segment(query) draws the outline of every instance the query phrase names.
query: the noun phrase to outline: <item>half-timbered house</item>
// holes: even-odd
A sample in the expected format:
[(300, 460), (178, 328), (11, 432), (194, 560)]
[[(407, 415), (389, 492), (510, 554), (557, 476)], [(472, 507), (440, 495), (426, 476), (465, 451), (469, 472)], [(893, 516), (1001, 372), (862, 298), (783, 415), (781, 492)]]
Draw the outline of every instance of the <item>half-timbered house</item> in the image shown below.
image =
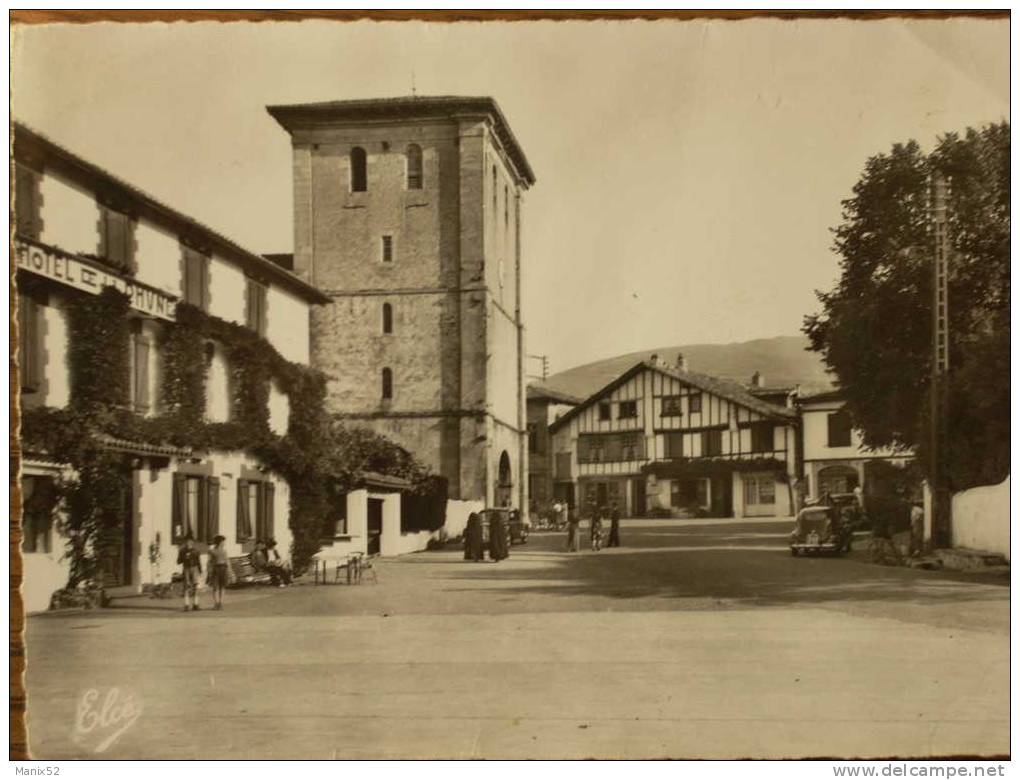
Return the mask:
[(792, 513), (792, 486), (797, 464), (797, 415), (793, 407), (766, 402), (738, 383), (686, 370), (682, 358), (673, 366), (656, 359), (639, 363), (551, 424), (557, 480), (569, 480), (575, 487), (575, 500), (582, 510), (615, 504), (630, 517), (651, 514), (730, 516), (783, 516)]

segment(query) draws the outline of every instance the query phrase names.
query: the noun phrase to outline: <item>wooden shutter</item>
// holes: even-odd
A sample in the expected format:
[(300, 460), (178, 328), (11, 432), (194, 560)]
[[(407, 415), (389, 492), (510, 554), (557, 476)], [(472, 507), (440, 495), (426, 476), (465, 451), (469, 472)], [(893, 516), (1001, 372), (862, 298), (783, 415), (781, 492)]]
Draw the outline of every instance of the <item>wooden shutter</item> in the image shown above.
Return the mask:
[(246, 322), (248, 327), (260, 335), (264, 334), (265, 330), (264, 321), (264, 289), (259, 283), (252, 279), (246, 279)]
[(249, 491), (252, 485), (246, 480), (240, 478), (237, 482), (237, 505), (236, 528), (236, 536), (238, 542), (247, 540), (252, 537), (252, 532), (251, 519), (249, 511)]
[(106, 209), (104, 213), (105, 245), (105, 257), (117, 266), (125, 265), (126, 257), (124, 252), (126, 241), (124, 221), (119, 213)]
[(148, 340), (137, 335), (134, 340), (134, 392), (133, 405), (137, 412), (146, 413), (149, 409), (149, 367), (150, 345)]
[(193, 252), (185, 247), (183, 248), (182, 269), (182, 282), (181, 287), (182, 297), (185, 302), (193, 305), (197, 305), (195, 296), (196, 288), (196, 282), (195, 277), (197, 269), (195, 265)]
[(18, 337), (19, 379), (22, 392), (37, 392), (41, 384), (42, 344), (41, 307), (30, 295), (18, 294)]
[(198, 278), (199, 292), (197, 300), (199, 305), (203, 311), (208, 311), (210, 304), (210, 284), (209, 280), (211, 259), (203, 255), (199, 255), (197, 263), (198, 267)]
[(15, 169), (15, 201), (16, 229), (18, 234), (24, 237), (38, 240), (41, 233), (42, 222), (40, 214), (41, 210), (41, 196), (39, 190), (39, 174), (21, 164), (16, 164)]
[(188, 530), (186, 520), (187, 492), (187, 475), (174, 473), (173, 478), (172, 505), (171, 517), (172, 527), (172, 543), (176, 545), (186, 536)]
[(263, 515), (265, 532), (264, 539), (275, 539), (275, 484), (268, 481), (261, 484), (263, 488), (261, 492), (263, 501), (263, 505), (261, 514)]
[(259, 311), (258, 334), (264, 336), (267, 331), (267, 314), (268, 292), (268, 288), (260, 284), (258, 287)]
[(195, 250), (184, 247), (184, 277), (182, 287), (182, 293), (186, 302), (207, 312), (209, 305), (209, 257)]
[(205, 494), (205, 528), (206, 532), (204, 540), (211, 543), (213, 538), (219, 534), (219, 499), (220, 481), (218, 477), (209, 477), (204, 480)]

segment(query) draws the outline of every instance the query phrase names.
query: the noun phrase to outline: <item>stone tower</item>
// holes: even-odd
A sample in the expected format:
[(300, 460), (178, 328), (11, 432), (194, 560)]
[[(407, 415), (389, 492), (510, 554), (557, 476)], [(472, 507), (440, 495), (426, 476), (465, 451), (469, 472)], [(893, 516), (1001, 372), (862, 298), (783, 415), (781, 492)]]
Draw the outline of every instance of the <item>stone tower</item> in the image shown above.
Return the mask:
[(317, 308), (312, 317), (312, 364), (328, 374), (331, 411), (391, 438), (449, 480), (450, 497), (527, 508), (527, 450), (524, 383), (524, 337), (520, 301), (520, 218), (522, 194), (536, 179), (496, 101), (488, 97), (410, 97), (268, 107), (269, 113), (291, 134), (293, 152), (294, 220), (294, 271), (328, 295), (332, 303)]

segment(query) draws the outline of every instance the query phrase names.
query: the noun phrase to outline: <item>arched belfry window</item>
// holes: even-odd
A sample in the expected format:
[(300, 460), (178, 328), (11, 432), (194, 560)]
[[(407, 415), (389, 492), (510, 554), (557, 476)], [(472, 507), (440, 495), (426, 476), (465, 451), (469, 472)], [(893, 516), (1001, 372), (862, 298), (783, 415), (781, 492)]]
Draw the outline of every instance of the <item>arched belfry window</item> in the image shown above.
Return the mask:
[(365, 150), (361, 147), (352, 147), (350, 154), (350, 180), (352, 192), (363, 192), (367, 190), (367, 156)]
[(423, 172), (422, 151), (421, 147), (416, 144), (410, 144), (407, 149), (407, 186), (408, 190), (421, 190), (423, 187)]
[(388, 303), (383, 303), (382, 310), (382, 329), (384, 334), (391, 334), (393, 331), (392, 304)]
[(392, 399), (393, 395), (392, 378), (392, 370), (387, 367), (382, 369), (382, 398), (385, 400)]

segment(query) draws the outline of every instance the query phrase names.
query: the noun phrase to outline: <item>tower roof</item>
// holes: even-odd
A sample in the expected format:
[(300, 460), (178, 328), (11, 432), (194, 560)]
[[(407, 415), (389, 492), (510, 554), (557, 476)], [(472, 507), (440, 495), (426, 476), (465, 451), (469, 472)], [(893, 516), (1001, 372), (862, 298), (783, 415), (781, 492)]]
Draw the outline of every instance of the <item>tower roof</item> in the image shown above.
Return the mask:
[(490, 119), (496, 135), (514, 166), (519, 177), (528, 187), (537, 181), (530, 165), (499, 106), (494, 98), (486, 96), (412, 96), (406, 97), (347, 100), (300, 104), (267, 106), (267, 112), (289, 132), (297, 128), (307, 128), (338, 122), (348, 122), (482, 116)]

